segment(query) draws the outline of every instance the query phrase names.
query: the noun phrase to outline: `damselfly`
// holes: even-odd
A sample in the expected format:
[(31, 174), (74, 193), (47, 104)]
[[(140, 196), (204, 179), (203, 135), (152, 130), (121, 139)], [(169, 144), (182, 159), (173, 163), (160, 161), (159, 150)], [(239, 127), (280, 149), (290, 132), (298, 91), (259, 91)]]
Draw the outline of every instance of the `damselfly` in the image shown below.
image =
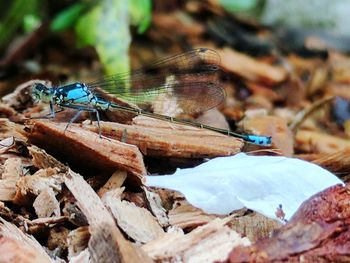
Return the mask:
[[(149, 109), (155, 105), (151, 102), (165, 101), (175, 109), (175, 113), (200, 113), (218, 105), (225, 99), (225, 93), (218, 80), (220, 57), (215, 51), (205, 48), (200, 48), (156, 62), (147, 67), (128, 73), (115, 75), (87, 84), (79, 82), (67, 85), (50, 88), (40, 83), (34, 84), (32, 90), (33, 98), (50, 104), (50, 112), (49, 117), (54, 117), (57, 112), (61, 111), (65, 108), (69, 108), (79, 110), (69, 122), (66, 127), (77, 119), (81, 113), (85, 111), (95, 113), (99, 130), (101, 136), (99, 111), (105, 111), (114, 109), (177, 123), (203, 128), (239, 138), (251, 143), (266, 146), (271, 144), (271, 137), (256, 135), (235, 133), (231, 131), (173, 117), (169, 115), (158, 114)], [(135, 108), (112, 102), (103, 97), (98, 89), (102, 89), (117, 96), (140, 106), (140, 108)], [(60, 107), (59, 111), (54, 111), (56, 106)]]

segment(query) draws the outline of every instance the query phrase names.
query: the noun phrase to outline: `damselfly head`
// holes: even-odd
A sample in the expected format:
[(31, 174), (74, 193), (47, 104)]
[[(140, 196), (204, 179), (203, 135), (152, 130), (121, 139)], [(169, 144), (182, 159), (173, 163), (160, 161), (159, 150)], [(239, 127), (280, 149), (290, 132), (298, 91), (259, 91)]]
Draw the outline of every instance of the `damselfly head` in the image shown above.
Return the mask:
[(48, 102), (50, 101), (53, 94), (53, 89), (48, 88), (48, 87), (43, 84), (39, 83), (35, 83), (32, 87), (32, 97), (35, 101), (39, 101)]

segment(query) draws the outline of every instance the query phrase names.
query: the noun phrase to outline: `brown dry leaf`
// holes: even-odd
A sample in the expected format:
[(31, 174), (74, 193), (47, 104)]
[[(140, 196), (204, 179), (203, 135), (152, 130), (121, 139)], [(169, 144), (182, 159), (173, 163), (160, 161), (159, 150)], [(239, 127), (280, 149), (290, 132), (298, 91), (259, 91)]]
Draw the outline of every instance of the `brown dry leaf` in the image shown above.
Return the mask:
[(226, 258), (230, 250), (234, 247), (240, 245), (249, 245), (250, 243), (248, 239), (242, 237), (226, 225), (231, 218), (230, 217), (223, 219), (216, 219), (205, 225), (197, 228), (191, 232), (185, 235), (180, 233), (170, 233), (165, 235), (142, 246), (142, 248), (151, 258), (157, 262), (212, 262)]

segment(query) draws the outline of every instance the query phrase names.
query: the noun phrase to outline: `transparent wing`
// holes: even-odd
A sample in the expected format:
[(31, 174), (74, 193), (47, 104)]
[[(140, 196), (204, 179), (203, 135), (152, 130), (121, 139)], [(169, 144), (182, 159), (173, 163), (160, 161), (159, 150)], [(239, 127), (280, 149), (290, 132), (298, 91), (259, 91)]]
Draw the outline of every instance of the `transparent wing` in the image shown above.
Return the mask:
[(87, 84), (91, 90), (97, 93), (98, 88), (102, 88), (108, 93), (115, 94), (116, 96), (145, 108), (157, 101), (166, 101), (170, 104), (175, 103), (186, 113), (201, 112), (216, 106), (224, 100), (225, 94), (218, 81), (218, 75), (220, 60), (219, 55), (213, 50), (204, 48), (200, 48), (156, 62), (146, 67), (129, 73), (125, 73), (112, 76)]

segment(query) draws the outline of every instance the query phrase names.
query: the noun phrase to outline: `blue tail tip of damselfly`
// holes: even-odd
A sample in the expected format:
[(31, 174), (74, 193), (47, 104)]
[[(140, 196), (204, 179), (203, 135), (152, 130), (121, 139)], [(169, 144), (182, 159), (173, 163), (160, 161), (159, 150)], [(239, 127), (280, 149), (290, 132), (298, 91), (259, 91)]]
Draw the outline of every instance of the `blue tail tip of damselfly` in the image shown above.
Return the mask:
[(272, 142), (272, 137), (270, 136), (252, 135), (246, 135), (246, 136), (245, 140), (253, 144), (264, 146), (270, 146)]

